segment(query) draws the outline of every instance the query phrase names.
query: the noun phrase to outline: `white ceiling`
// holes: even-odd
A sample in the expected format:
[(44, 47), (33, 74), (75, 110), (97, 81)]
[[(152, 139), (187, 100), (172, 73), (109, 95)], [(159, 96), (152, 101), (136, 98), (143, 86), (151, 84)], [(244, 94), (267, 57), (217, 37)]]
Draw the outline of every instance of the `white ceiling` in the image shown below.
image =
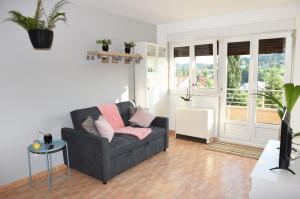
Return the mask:
[(296, 3), (300, 3), (300, 0), (73, 0), (72, 2), (88, 5), (96, 6), (110, 13), (123, 16), (158, 25), (202, 17), (206, 16), (210, 16), (250, 10), (262, 8), (286, 5)]

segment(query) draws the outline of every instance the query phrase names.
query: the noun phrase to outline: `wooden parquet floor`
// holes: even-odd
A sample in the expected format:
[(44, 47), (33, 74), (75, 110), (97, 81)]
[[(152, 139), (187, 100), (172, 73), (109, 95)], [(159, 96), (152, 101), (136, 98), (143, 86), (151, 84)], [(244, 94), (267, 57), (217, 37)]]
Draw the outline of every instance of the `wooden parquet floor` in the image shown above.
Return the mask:
[(83, 199), (87, 198), (108, 199), (247, 199), (250, 189), (250, 174), (255, 165), (256, 160), (224, 153), (207, 150), (207, 145), (195, 142), (176, 139), (173, 135), (170, 138), (170, 147), (167, 152), (162, 152), (110, 180), (105, 186), (99, 181), (75, 170), (71, 170), (71, 179), (59, 179), (59, 176), (66, 175), (66, 171), (60, 171), (54, 174), (54, 181), (51, 193), (47, 191), (47, 181), (46, 177), (33, 181), (33, 189), (27, 185), (23, 185), (16, 189), (5, 192), (0, 195), (1, 199), (19, 198), (22, 199), (30, 198), (34, 199), (49, 198), (66, 198)]

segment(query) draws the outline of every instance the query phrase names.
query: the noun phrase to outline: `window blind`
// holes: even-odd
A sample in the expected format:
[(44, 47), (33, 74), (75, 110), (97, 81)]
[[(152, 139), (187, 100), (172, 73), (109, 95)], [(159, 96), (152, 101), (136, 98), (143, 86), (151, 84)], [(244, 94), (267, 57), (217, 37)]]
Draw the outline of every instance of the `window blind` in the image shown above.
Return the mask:
[(286, 39), (284, 38), (275, 38), (273, 39), (267, 39), (259, 40), (259, 54), (265, 54), (280, 53), (284, 53), (285, 51), (285, 47)]
[(227, 55), (229, 56), (238, 55), (246, 55), (250, 54), (250, 41), (245, 41), (243, 42), (238, 42), (228, 43)]
[(202, 45), (196, 45), (194, 46), (195, 50), (195, 56), (206, 56), (213, 55), (213, 44), (206, 44)]
[(189, 57), (189, 46), (185, 46), (183, 47), (174, 47), (174, 57)]

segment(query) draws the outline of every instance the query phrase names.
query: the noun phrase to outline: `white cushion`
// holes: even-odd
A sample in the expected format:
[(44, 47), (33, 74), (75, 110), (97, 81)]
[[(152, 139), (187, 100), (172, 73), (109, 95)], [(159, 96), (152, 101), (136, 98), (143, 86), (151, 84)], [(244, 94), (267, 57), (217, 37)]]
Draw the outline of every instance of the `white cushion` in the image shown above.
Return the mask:
[(100, 115), (100, 117), (95, 121), (95, 125), (101, 136), (107, 138), (110, 143), (114, 135), (114, 131), (110, 124), (108, 122), (104, 117)]
[(136, 111), (134, 115), (129, 119), (129, 122), (133, 123), (141, 127), (149, 127), (151, 123), (155, 118), (155, 115), (151, 113), (151, 112), (146, 109), (139, 106)]

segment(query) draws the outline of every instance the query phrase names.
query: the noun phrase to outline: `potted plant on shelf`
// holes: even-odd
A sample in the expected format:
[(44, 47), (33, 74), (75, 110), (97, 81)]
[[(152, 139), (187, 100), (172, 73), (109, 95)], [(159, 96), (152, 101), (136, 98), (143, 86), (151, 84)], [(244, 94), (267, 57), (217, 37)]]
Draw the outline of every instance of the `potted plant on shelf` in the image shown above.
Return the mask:
[(130, 54), (131, 50), (131, 47), (132, 49), (135, 45), (135, 43), (133, 42), (124, 42), (125, 49), (125, 53)]
[(64, 5), (69, 2), (66, 0), (61, 0), (54, 5), (49, 14), (47, 15), (43, 5), (42, 0), (37, 0), (37, 6), (35, 10), (35, 13), (33, 17), (25, 16), (18, 11), (13, 10), (9, 11), (10, 17), (4, 21), (10, 21), (15, 23), (25, 29), (28, 33), (33, 47), (37, 49), (47, 49), (51, 48), (52, 43), (53, 39), (53, 31), (51, 30), (55, 28), (55, 23), (59, 21), (66, 21), (66, 15), (64, 12), (60, 12)]
[(106, 52), (108, 52), (109, 48), (109, 45), (111, 45), (111, 40), (109, 39), (104, 39), (100, 40), (96, 40), (96, 43), (102, 45), (102, 50)]

